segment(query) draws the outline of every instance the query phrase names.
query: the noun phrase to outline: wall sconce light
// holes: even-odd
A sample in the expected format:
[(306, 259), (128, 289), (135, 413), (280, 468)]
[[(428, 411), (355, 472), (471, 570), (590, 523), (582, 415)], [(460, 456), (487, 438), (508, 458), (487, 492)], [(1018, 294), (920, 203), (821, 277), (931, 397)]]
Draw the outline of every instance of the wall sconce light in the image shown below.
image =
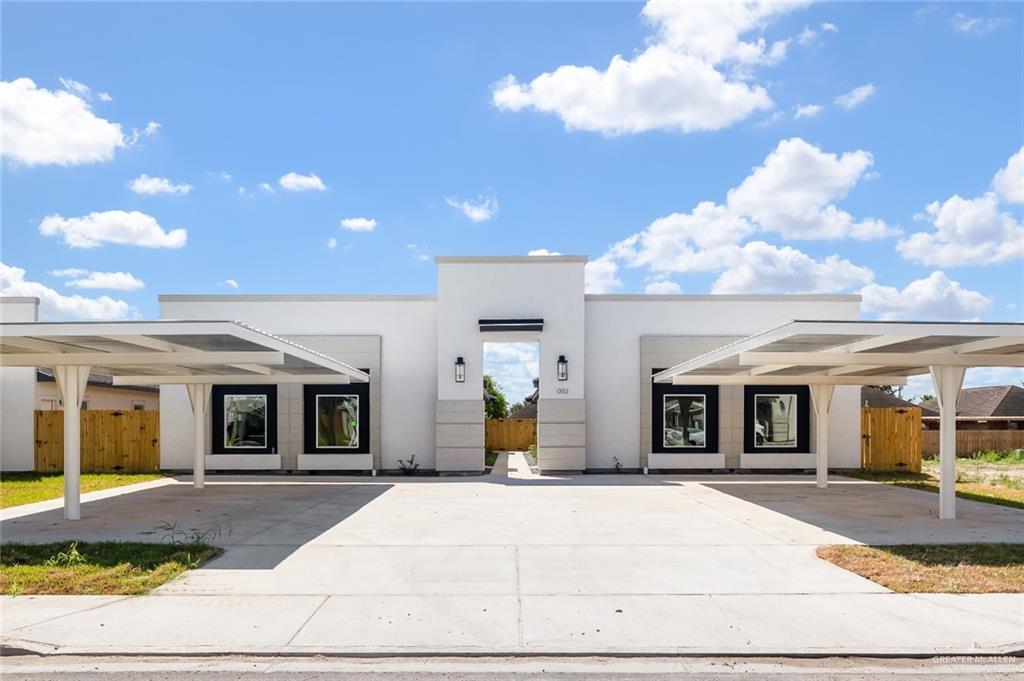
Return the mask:
[(568, 363), (565, 355), (559, 355), (557, 362), (557, 377), (558, 381), (567, 381), (568, 377)]
[(458, 356), (455, 362), (455, 382), (460, 383), (465, 383), (465, 369), (466, 367), (463, 356)]

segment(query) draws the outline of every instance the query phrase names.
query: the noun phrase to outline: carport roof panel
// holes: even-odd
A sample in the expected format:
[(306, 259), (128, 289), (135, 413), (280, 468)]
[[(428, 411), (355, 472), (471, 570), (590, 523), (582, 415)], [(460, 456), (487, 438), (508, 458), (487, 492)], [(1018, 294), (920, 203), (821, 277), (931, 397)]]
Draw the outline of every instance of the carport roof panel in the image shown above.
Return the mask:
[[(188, 373), (227, 377), (250, 377), (264, 375), (268, 383), (274, 382), (274, 376), (334, 375), (358, 382), (369, 381), (365, 373), (327, 355), (236, 321), (155, 320), (149, 321), (46, 322), (17, 322), (0, 324), (0, 354), (7, 358), (7, 365), (36, 355), (40, 366), (48, 366), (46, 359), (57, 361), (63, 355), (81, 356), (95, 373), (117, 376), (155, 376)], [(219, 364), (204, 360), (204, 355), (214, 361), (220, 353), (234, 353), (239, 355), (236, 361)], [(205, 361), (167, 363), (177, 353), (182, 354), (182, 358)], [(263, 360), (248, 361), (245, 353), (259, 353)], [(271, 355), (276, 361), (264, 361)]]
[[(797, 378), (813, 382), (818, 377), (848, 376), (854, 381), (872, 376), (910, 376), (928, 372), (929, 364), (913, 354), (955, 353), (969, 359), (972, 354), (1005, 355), (1010, 362), (1019, 362), (1024, 348), (1024, 324), (1013, 323), (798, 320), (739, 340), (658, 373), (653, 378), (654, 382), (671, 382), (678, 376), (721, 376), (740, 377), (757, 375), (761, 381), (767, 376), (776, 376), (783, 380)], [(809, 353), (824, 353), (821, 358), (835, 358), (841, 352), (860, 359), (873, 353), (886, 356), (884, 362), (851, 366), (821, 364), (803, 365)], [(792, 361), (769, 362), (743, 361), (746, 353), (773, 353), (776, 359), (792, 353)]]

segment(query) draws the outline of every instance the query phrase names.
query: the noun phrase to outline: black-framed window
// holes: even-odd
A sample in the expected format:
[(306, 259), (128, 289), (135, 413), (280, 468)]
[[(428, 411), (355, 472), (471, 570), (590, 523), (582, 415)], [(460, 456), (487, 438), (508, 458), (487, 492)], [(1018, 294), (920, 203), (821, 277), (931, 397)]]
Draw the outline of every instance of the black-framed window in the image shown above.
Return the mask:
[(759, 385), (744, 387), (744, 451), (748, 453), (810, 453), (810, 395), (808, 386)]
[(305, 453), (365, 454), (370, 452), (370, 392), (368, 382), (331, 385), (304, 385), (303, 436)]
[(277, 385), (213, 385), (211, 392), (212, 430), (212, 454), (274, 454), (277, 449)]
[[(719, 407), (719, 386), (679, 386), (668, 384), (652, 383), (652, 453), (718, 453)], [(654, 368), (652, 374), (663, 370)]]

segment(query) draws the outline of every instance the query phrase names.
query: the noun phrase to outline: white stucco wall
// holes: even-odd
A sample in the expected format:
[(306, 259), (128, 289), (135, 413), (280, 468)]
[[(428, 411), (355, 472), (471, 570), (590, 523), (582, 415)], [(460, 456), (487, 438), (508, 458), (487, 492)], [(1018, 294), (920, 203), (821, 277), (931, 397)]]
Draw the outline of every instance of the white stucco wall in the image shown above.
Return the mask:
[[(798, 319), (855, 320), (859, 318), (859, 298), (851, 296), (659, 296), (588, 295), (586, 299), (587, 375), (587, 468), (612, 468), (616, 456), (625, 468), (638, 467), (640, 459), (640, 395), (639, 356), (641, 336), (746, 336)], [(830, 467), (859, 467), (860, 454), (859, 435), (858, 387), (838, 386), (835, 392), (830, 421)], [(768, 463), (772, 455), (759, 454), (762, 462)]]
[[(575, 257), (530, 258), (438, 258), (438, 286), (437, 399), (442, 400), (482, 399), (483, 341), (507, 340), (488, 333), (486, 339), (479, 330), (479, 318), (543, 318), (543, 333), (523, 340), (539, 340), (540, 399), (584, 399), (584, 372), (572, 368), (583, 366), (585, 361), (584, 322), (584, 258)], [(558, 355), (565, 355), (569, 363), (569, 381), (555, 381), (556, 364)], [(454, 382), (454, 361), (461, 355), (467, 364), (465, 384)]]
[[(382, 459), (384, 468), (395, 469), (399, 459), (406, 459), (414, 453), (424, 469), (434, 468), (434, 421), (437, 344), (436, 299), (432, 296), (160, 296), (160, 316), (164, 319), (237, 320), (280, 336), (381, 335)], [(192, 457), (191, 409), (183, 386), (161, 388), (161, 467), (175, 469), (190, 469)]]
[[(28, 471), (34, 469), (34, 419), (36, 370), (32, 368), (1, 368), (0, 373), (0, 471)], [(39, 299), (34, 297), (0, 297), (0, 322), (33, 322), (38, 320)]]

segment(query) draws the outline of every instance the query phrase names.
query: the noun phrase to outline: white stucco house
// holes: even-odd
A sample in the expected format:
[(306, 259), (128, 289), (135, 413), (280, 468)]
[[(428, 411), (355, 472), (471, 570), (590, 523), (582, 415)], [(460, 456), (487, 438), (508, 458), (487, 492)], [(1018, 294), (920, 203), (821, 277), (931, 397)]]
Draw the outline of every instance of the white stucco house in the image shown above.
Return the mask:
[(49, 368), (64, 399), (65, 518), (79, 518), (80, 414), (91, 374), (109, 374), (113, 386), (159, 386), (162, 469), (193, 472), (193, 485), (203, 487), (205, 471), (326, 471), (375, 474), (396, 471), (414, 456), (421, 472), (476, 474), (484, 469), (483, 344), (526, 340), (539, 345), (538, 464), (541, 472), (733, 470), (742, 471), (815, 469), (817, 487), (826, 488), (829, 469), (860, 466), (859, 386), (905, 383), (908, 376), (931, 373), (940, 407), (940, 518), (955, 516), (955, 408), (966, 368), (976, 366), (1024, 367), (1024, 323), (861, 321), (858, 295), (598, 295), (585, 293), (585, 256), (437, 257), (437, 291), (426, 295), (165, 295), (159, 297), (160, 319), (116, 322), (37, 322), (37, 298), (0, 298), (0, 470), (24, 470), (32, 464), (32, 421), (37, 367)]
[[(538, 449), (541, 469), (555, 471), (626, 469), (805, 469), (814, 467), (813, 417), (806, 385), (757, 386), (756, 395), (740, 385), (679, 387), (652, 383), (652, 374), (750, 334), (800, 318), (858, 319), (859, 297), (812, 295), (764, 296), (594, 295), (584, 293), (584, 257), (438, 257), (438, 292), (427, 295), (164, 295), (159, 298), (161, 319), (238, 320), (366, 371), (370, 382), (335, 386), (274, 385), (213, 386), (206, 465), (210, 470), (395, 470), (413, 455), (421, 470), (480, 472), (484, 465), (484, 425), (481, 385), (485, 341), (539, 341)], [(162, 467), (187, 470), (192, 464), (191, 407), (183, 386), (164, 386), (161, 391)], [(829, 465), (844, 468), (859, 466), (858, 388), (837, 388), (830, 432)], [(269, 410), (258, 441), (234, 444), (227, 425), (240, 403)], [(343, 411), (351, 426), (341, 441), (325, 414)]]

